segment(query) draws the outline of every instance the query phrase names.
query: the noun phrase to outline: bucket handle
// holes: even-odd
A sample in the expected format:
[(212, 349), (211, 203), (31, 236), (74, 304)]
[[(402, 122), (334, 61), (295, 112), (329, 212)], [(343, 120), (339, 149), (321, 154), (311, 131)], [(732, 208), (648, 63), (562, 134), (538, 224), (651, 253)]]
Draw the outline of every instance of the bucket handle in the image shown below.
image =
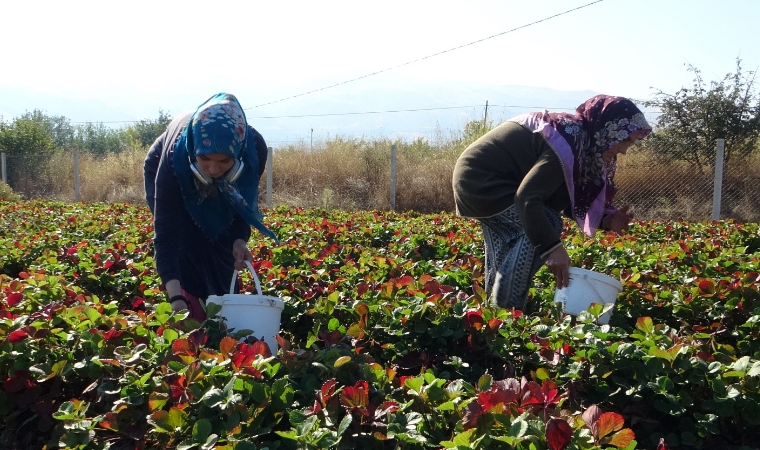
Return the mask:
[[(250, 261), (246, 260), (245, 259), (245, 263), (251, 272), (253, 279), (255, 283), (258, 295), (263, 295), (259, 279)], [(238, 271), (236, 269), (233, 273), (233, 275), (230, 287), (230, 294), (234, 294), (235, 283), (237, 279), (238, 275)]]

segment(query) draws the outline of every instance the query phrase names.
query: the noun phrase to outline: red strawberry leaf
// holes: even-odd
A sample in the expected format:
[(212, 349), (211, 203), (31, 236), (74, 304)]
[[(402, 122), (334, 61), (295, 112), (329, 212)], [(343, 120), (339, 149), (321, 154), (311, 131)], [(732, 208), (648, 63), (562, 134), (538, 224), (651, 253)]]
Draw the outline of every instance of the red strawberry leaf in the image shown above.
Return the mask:
[(254, 377), (258, 379), (262, 379), (263, 378), (263, 374), (257, 369), (253, 367), (245, 367), (242, 371), (243, 374), (249, 375)]
[(6, 392), (17, 392), (23, 389), (32, 387), (36, 384), (27, 371), (15, 371), (13, 376), (7, 378), (3, 383), (3, 387)]
[(464, 318), (465, 325), (470, 329), (476, 330), (480, 330), (484, 327), (484, 322), (481, 311), (469, 311), (465, 313)]
[(565, 420), (557, 418), (551, 418), (546, 425), (546, 435), (548, 447), (552, 450), (563, 450), (570, 444), (572, 437), (572, 428)]
[(322, 405), (318, 402), (320, 401), (315, 400), (314, 403), (315, 404), (311, 407), (307, 407), (305, 410), (305, 415), (308, 416), (315, 415), (319, 413), (322, 409)]
[(711, 280), (702, 280), (698, 282), (698, 287), (700, 295), (707, 297), (713, 296), (716, 292), (716, 287), (715, 283)]
[(179, 356), (196, 356), (195, 350), (192, 346), (189, 340), (185, 339), (176, 339), (172, 344), (172, 350), (174, 355)]
[(478, 420), (484, 413), (483, 409), (479, 402), (473, 401), (468, 404), (464, 409), (462, 418), (463, 424), (463, 429), (466, 430), (477, 427)]
[(251, 344), (251, 351), (256, 355), (260, 355), (264, 358), (268, 358), (273, 357), (269, 346), (264, 340), (260, 340)]
[(235, 349), (238, 344), (237, 340), (229, 336), (225, 336), (221, 341), (219, 345), (219, 349), (224, 355), (228, 355), (232, 353)]
[(9, 307), (11, 307), (15, 306), (20, 303), (23, 299), (23, 294), (21, 293), (11, 293), (6, 297), (6, 301)]
[(358, 382), (352, 387), (347, 387), (341, 392), (340, 399), (340, 404), (348, 409), (359, 412), (363, 415), (368, 415), (367, 406), (369, 402), (368, 393), (368, 382), (363, 380)]
[(598, 436), (598, 440), (621, 429), (624, 424), (624, 420), (622, 416), (614, 412), (606, 412), (602, 414), (596, 422)]
[(619, 448), (625, 448), (635, 439), (635, 435), (633, 431), (629, 428), (625, 428), (613, 434), (609, 440), (604, 439), (602, 443), (606, 443), (610, 445), (615, 446)]
[(336, 381), (334, 378), (324, 382), (319, 392), (319, 400), (323, 405), (327, 404), (335, 392)]
[(495, 331), (499, 329), (503, 323), (503, 321), (499, 319), (493, 318), (489, 320), (487, 324), (490, 331)]
[(189, 334), (188, 339), (191, 342), (195, 349), (199, 349), (201, 347), (206, 343), (208, 339), (208, 335), (205, 329), (196, 329)]
[(250, 347), (243, 343), (241, 343), (238, 347), (235, 352), (230, 359), (235, 369), (239, 370), (245, 367), (249, 367), (255, 359), (256, 355)]
[(397, 402), (391, 401), (386, 401), (377, 407), (374, 412), (374, 419), (377, 420), (381, 418), (387, 414), (397, 411), (399, 406)]
[(103, 420), (99, 423), (99, 427), (113, 431), (118, 432), (119, 430), (118, 422), (116, 414), (112, 412), (105, 413), (105, 415)]
[(21, 329), (17, 329), (19, 330), (15, 330), (9, 334), (7, 340), (12, 343), (17, 343), (23, 341), (28, 338), (28, 336), (27, 332)]
[(598, 420), (602, 413), (601, 409), (595, 404), (587, 408), (582, 415), (583, 420), (588, 427), (592, 427), (597, 420)]

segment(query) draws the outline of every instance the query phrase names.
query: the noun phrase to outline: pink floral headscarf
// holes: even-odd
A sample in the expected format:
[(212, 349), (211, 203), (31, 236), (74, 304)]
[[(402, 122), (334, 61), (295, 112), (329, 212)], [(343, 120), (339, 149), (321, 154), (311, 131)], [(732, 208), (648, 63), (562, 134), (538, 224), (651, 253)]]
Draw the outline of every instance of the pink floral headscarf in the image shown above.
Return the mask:
[(586, 234), (592, 235), (598, 227), (604, 214), (614, 212), (611, 202), (616, 190), (612, 179), (614, 175), (615, 161), (605, 165), (602, 159), (602, 154), (637, 131), (642, 131), (639, 138), (645, 137), (652, 131), (643, 114), (635, 104), (627, 98), (602, 95), (598, 95), (586, 101), (576, 109), (575, 114), (539, 112), (521, 115), (512, 120), (536, 132), (540, 132), (556, 151), (564, 168), (566, 181), (572, 204), (572, 215)]

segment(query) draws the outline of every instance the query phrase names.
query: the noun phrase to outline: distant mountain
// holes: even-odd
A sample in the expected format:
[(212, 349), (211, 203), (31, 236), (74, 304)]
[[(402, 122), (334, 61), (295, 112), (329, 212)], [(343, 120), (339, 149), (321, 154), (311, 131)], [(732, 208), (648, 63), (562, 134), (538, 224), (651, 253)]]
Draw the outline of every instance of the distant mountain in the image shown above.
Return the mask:
[[(437, 129), (444, 133), (461, 129), (469, 120), (482, 120), (488, 102), (488, 119), (496, 123), (525, 112), (544, 109), (569, 111), (597, 93), (592, 91), (561, 91), (548, 88), (447, 81), (426, 82), (394, 74), (386, 73), (283, 101), (276, 100), (319, 89), (332, 83), (291, 86), (287, 89), (269, 90), (260, 87), (235, 91), (246, 111), (250, 123), (262, 133), (269, 144), (275, 147), (299, 140), (307, 142), (313, 137), (315, 141), (333, 136), (374, 137), (433, 138)], [(213, 93), (162, 92), (158, 97), (155, 93), (133, 93), (119, 99), (115, 93), (108, 98), (87, 98), (0, 87), (0, 116), (7, 121), (28, 111), (39, 109), (50, 115), (62, 115), (73, 121), (100, 121), (115, 127), (123, 126), (126, 121), (157, 118), (159, 109), (176, 115), (192, 109)], [(254, 106), (268, 102), (275, 102), (258, 108)]]
[(41, 110), (46, 114), (52, 116), (64, 116), (72, 122), (96, 121), (110, 124), (117, 127), (123, 125), (123, 121), (130, 121), (144, 119), (154, 119), (158, 117), (158, 109), (148, 115), (144, 116), (139, 113), (140, 109), (128, 99), (123, 102), (109, 99), (96, 99), (79, 97), (62, 94), (54, 94), (20, 88), (8, 88), (0, 85), (0, 118), (6, 122), (36, 109)]
[(552, 109), (574, 110), (576, 106), (597, 93), (590, 91), (562, 91), (545, 88), (518, 86), (502, 86), (480, 83), (428, 82), (382, 76), (337, 87), (289, 100), (246, 111), (250, 122), (269, 140), (309, 140), (312, 128), (315, 138), (329, 135), (376, 136), (411, 138), (421, 137), (430, 138), (437, 131), (460, 130), (469, 120), (482, 120), (488, 102), (488, 119), (496, 123), (525, 112), (547, 108)]

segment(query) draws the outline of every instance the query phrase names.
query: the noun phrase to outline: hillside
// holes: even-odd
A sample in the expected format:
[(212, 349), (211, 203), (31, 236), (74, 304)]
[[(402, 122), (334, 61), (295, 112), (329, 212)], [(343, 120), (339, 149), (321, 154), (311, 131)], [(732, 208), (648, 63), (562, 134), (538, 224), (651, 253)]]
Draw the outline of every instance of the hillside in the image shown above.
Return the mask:
[[(118, 128), (128, 121), (157, 118), (159, 109), (175, 115), (191, 109), (213, 90), (228, 90), (239, 97), (251, 122), (274, 147), (301, 139), (307, 142), (313, 136), (315, 140), (337, 135), (377, 137), (433, 138), (438, 127), (443, 131), (459, 129), (469, 120), (483, 117), (486, 101), (490, 104), (488, 118), (497, 121), (531, 110), (544, 108), (571, 109), (597, 93), (590, 91), (562, 91), (539, 87), (507, 86), (480, 83), (448, 82), (428, 82), (394, 74), (381, 74), (376, 76), (283, 101), (278, 100), (329, 86), (331, 82), (327, 81), (289, 87), (287, 91), (268, 90), (264, 87), (209, 87), (209, 93), (165, 92), (134, 92), (120, 98), (71, 98), (55, 93), (0, 87), (0, 118), (8, 120), (38, 108), (50, 115), (62, 115), (74, 122), (101, 121)], [(265, 106), (255, 106), (275, 102)]]

